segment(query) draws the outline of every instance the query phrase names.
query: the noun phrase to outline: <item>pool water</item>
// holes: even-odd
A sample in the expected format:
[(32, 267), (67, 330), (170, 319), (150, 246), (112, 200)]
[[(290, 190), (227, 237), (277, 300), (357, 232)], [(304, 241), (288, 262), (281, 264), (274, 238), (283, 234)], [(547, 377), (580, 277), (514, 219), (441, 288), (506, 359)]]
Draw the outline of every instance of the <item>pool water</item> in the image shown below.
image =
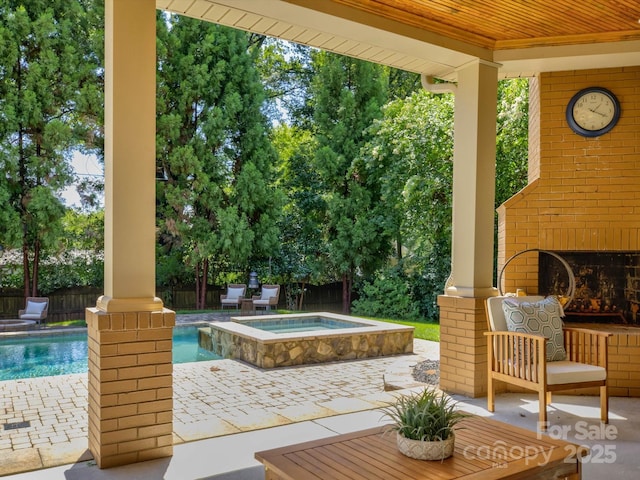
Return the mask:
[(321, 317), (293, 317), (285, 319), (258, 320), (244, 321), (242, 323), (253, 328), (274, 333), (290, 333), (305, 332), (323, 330), (331, 330), (362, 327), (366, 325), (355, 322), (344, 321)]
[[(88, 354), (87, 337), (86, 333), (73, 333), (73, 334), (29, 336), (0, 341), (0, 380), (10, 380), (86, 372), (88, 368), (87, 358)], [(216, 360), (222, 358), (198, 346), (198, 326), (183, 326), (173, 328), (173, 364), (210, 360)]]

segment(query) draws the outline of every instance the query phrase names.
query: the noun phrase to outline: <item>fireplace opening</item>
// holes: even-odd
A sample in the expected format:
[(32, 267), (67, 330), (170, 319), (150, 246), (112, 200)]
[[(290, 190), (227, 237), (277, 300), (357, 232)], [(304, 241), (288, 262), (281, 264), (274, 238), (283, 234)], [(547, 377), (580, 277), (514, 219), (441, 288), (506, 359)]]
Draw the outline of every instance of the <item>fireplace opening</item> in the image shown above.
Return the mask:
[[(556, 251), (572, 268), (576, 284), (574, 297), (570, 303), (564, 306), (566, 322), (618, 324), (640, 326), (640, 252), (606, 252), (584, 251), (576, 252)], [(558, 260), (551, 256), (539, 253), (539, 265), (538, 288), (541, 295), (550, 295), (566, 292), (569, 282), (566, 269)]]

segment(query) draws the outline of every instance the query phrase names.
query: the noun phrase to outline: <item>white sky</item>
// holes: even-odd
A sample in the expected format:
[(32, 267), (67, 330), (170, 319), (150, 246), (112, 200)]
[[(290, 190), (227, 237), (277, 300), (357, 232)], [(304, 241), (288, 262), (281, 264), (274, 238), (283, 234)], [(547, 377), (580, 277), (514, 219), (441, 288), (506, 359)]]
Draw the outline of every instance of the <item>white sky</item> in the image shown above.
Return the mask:
[[(92, 176), (104, 176), (103, 167), (94, 155), (86, 155), (80, 152), (74, 152), (72, 160), (72, 166), (76, 174), (80, 177), (89, 175)], [(67, 206), (81, 207), (80, 198), (76, 190), (75, 186), (71, 186), (64, 190), (62, 196)]]

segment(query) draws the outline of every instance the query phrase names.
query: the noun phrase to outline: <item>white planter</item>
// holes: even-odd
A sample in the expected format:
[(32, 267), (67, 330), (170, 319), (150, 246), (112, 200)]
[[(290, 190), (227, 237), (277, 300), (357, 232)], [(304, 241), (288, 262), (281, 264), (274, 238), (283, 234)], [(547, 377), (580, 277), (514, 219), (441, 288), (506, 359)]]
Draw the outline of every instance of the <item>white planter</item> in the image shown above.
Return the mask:
[(454, 442), (455, 438), (453, 434), (447, 439), (443, 441), (424, 441), (408, 439), (397, 432), (397, 445), (400, 452), (405, 455), (412, 458), (422, 460), (442, 460), (452, 456), (454, 449)]

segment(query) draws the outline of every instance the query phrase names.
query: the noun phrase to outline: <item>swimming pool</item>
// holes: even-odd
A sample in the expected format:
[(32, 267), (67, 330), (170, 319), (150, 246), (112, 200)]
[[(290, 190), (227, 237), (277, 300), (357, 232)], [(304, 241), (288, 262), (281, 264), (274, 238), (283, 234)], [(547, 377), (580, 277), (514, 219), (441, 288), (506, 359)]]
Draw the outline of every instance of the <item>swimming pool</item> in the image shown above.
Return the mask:
[[(14, 336), (9, 339), (0, 339), (0, 380), (10, 380), (86, 372), (88, 368), (87, 358), (88, 352), (86, 330), (75, 332), (48, 333), (42, 335)], [(173, 364), (210, 360), (216, 360), (222, 358), (209, 351), (198, 346), (198, 329), (204, 325), (190, 325), (188, 326), (178, 326), (173, 329)]]

